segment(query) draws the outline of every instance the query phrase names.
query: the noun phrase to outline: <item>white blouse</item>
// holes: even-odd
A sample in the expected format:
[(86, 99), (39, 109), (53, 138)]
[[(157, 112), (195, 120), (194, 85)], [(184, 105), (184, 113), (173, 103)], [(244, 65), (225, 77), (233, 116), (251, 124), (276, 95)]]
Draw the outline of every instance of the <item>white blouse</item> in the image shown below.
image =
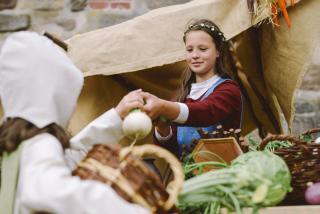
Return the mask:
[(85, 155), (87, 150), (91, 148), (93, 142), (101, 142), (111, 143), (118, 142), (123, 136), (121, 127), (122, 121), (113, 108), (102, 115), (91, 123), (76, 136), (71, 141), (71, 150), (64, 152), (59, 141), (53, 136), (47, 133), (40, 134), (26, 141), (23, 145), (20, 160), (19, 176), (17, 190), (14, 213), (17, 214), (30, 214), (36, 211), (43, 211), (62, 214), (85, 214), (89, 213), (96, 214), (103, 213), (132, 214), (139, 213), (143, 214), (150, 213), (148, 210), (138, 205), (129, 203), (124, 200), (110, 187), (99, 182), (91, 180), (81, 180), (77, 177), (71, 175), (71, 169), (68, 165), (74, 167), (79, 160)]
[(192, 98), (190, 99), (196, 100), (200, 98), (217, 80), (218, 82), (219, 76), (217, 75), (215, 75), (213, 76), (207, 80), (199, 83), (195, 83), (191, 84), (191, 89), (189, 95), (188, 94), (187, 98)]

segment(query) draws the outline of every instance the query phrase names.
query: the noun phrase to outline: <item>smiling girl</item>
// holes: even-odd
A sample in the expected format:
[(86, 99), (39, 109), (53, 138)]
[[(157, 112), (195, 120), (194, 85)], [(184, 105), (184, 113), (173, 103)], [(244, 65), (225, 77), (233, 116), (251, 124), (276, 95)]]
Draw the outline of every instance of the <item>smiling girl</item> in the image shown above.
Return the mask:
[(157, 144), (170, 150), (178, 156), (181, 156), (181, 145), (190, 145), (194, 139), (200, 138), (196, 128), (201, 128), (206, 131), (211, 132), (215, 130), (217, 126), (221, 124), (226, 129), (234, 128), (235, 129), (240, 128), (241, 124), (242, 105), (240, 88), (234, 81), (230, 79), (226, 71), (224, 63), (224, 52), (227, 47), (226, 39), (218, 26), (209, 20), (204, 19), (195, 21), (188, 27), (184, 33), (183, 40), (185, 44), (186, 54), (186, 61), (188, 65), (188, 69), (185, 75), (180, 94), (179, 102), (172, 102), (161, 99), (149, 93), (143, 93), (146, 103), (144, 109), (152, 118), (156, 118), (161, 115), (172, 121), (172, 124), (159, 121), (155, 126), (155, 138)]

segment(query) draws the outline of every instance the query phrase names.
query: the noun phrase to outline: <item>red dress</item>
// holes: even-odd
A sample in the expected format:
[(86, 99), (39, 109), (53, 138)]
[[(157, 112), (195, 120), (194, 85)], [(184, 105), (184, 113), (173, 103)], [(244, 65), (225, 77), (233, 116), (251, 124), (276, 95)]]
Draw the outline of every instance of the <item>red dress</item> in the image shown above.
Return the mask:
[(182, 124), (172, 124), (171, 127), (173, 132), (173, 136), (166, 142), (160, 142), (155, 138), (155, 143), (169, 150), (176, 155), (178, 155), (179, 148), (177, 143), (176, 126), (188, 126), (203, 127), (218, 123), (218, 122), (226, 129), (234, 128), (235, 129), (240, 128), (242, 108), (241, 93), (239, 86), (235, 82), (231, 80), (227, 80), (219, 85), (207, 98), (201, 100), (201, 96), (197, 101), (190, 98), (187, 98), (185, 102), (189, 109), (189, 115), (186, 123)]

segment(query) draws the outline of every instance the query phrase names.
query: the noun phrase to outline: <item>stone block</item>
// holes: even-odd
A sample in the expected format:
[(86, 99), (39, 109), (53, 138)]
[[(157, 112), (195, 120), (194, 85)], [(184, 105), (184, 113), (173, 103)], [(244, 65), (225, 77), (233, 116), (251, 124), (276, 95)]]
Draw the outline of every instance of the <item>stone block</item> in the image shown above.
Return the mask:
[(305, 75), (301, 84), (301, 89), (308, 90), (320, 90), (320, 58), (319, 60), (319, 64), (310, 64), (312, 65), (308, 66), (308, 69)]
[(57, 25), (62, 27), (64, 29), (68, 31), (73, 31), (71, 30), (75, 29), (76, 25), (76, 21), (73, 19), (62, 18), (56, 21), (56, 23)]
[(298, 90), (295, 97), (295, 103), (296, 113), (304, 113), (315, 112), (320, 111), (320, 93), (316, 91), (310, 90)]
[(296, 110), (293, 123), (293, 133), (301, 133), (309, 129), (313, 128), (320, 127), (320, 95), (317, 91), (309, 90), (299, 90), (296, 95), (295, 106)]
[(75, 12), (84, 10), (84, 9), (87, 5), (87, 0), (71, 0), (71, 11)]
[(320, 127), (320, 113), (318, 112), (309, 112), (311, 113), (296, 114), (294, 118), (292, 131), (294, 134), (298, 134), (302, 133), (307, 130), (314, 128)]
[(190, 0), (156, 0), (158, 1), (145, 0), (145, 2), (148, 8), (150, 9), (154, 9), (167, 6), (179, 4), (183, 4), (192, 1)]
[(64, 7), (64, 0), (33, 0), (29, 3), (32, 3), (32, 8), (36, 10), (45, 11), (53, 11), (62, 10)]
[(30, 26), (30, 16), (28, 15), (21, 15), (11, 14), (13, 15), (7, 14), (0, 14), (0, 32), (10, 32), (14, 31), (25, 30), (29, 28)]

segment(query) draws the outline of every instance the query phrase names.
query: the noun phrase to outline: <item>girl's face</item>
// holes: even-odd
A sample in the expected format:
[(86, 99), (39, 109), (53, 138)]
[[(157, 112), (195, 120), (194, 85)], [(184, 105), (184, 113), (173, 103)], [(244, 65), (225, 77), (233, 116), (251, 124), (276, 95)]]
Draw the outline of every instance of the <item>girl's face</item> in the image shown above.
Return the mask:
[(218, 51), (212, 37), (206, 32), (199, 30), (194, 31), (190, 31), (186, 36), (186, 40), (185, 44), (186, 50), (186, 60), (189, 67), (196, 75), (196, 82), (201, 82), (207, 80), (215, 74), (215, 67), (216, 59), (219, 55)]

